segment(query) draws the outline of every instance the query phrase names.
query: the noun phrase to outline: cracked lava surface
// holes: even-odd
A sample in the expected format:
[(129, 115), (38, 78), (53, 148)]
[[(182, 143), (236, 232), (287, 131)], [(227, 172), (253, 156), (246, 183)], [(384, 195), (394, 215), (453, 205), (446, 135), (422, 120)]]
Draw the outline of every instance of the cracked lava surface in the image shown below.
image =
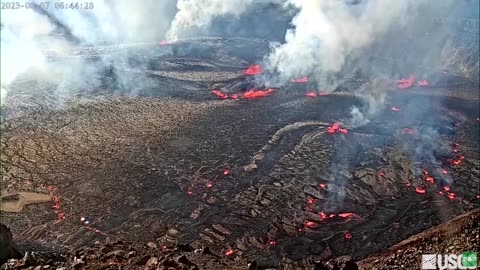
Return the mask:
[[(346, 91), (314, 96), (297, 84), (283, 87), (257, 99), (223, 99), (210, 91), (221, 87), (233, 89), (236, 83), (246, 79), (243, 73), (249, 62), (242, 54), (242, 48), (228, 51), (237, 41), (228, 39), (199, 40), (208, 48), (195, 55), (171, 55), (169, 46), (145, 45), (131, 49), (131, 55), (141, 55), (143, 49), (159, 51), (149, 68), (131, 70), (133, 80), (151, 82), (134, 98), (103, 90), (60, 102), (49, 94), (53, 86), (32, 80), (18, 82), (18, 89), (35, 89), (35, 95), (13, 94), (10, 105), (4, 106), (2, 146), (3, 179), (1, 188), (52, 194), (56, 199), (50, 204), (32, 204), (19, 213), (3, 213), (3, 218), (16, 237), (26, 241), (41, 241), (53, 247), (75, 248), (107, 237), (145, 243), (157, 239), (162, 246), (188, 242), (194, 246), (209, 246), (214, 253), (224, 256), (244, 255), (266, 265), (273, 265), (285, 256), (298, 261), (309, 257), (324, 258), (349, 254), (358, 259), (386, 248), (410, 236), (479, 206), (479, 143), (478, 100), (467, 95), (476, 91), (476, 87), (466, 83), (454, 87), (429, 85), (428, 89), (415, 88), (398, 91), (393, 83), (387, 95), (386, 106), (367, 124), (357, 127), (341, 124), (348, 119), (351, 105), (361, 105), (363, 101)], [(80, 51), (84, 58), (114, 52), (106, 51)], [(329, 132), (337, 121), (345, 132)], [(255, 46), (268, 47), (260, 41), (250, 40)], [(436, 135), (434, 143), (430, 140), (432, 127)], [(229, 95), (243, 93), (234, 89)], [(428, 141), (426, 149), (417, 150)], [(419, 99), (425, 105), (419, 109)]]

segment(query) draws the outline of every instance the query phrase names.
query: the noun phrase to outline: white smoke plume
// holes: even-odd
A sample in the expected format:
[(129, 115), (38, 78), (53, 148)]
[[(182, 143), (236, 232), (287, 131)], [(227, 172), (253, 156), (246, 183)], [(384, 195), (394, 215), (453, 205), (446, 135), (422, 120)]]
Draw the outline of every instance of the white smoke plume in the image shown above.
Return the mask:
[(200, 28), (209, 26), (212, 21), (215, 17), (227, 15), (237, 17), (246, 11), (250, 6), (259, 4), (272, 3), (281, 3), (286, 0), (204, 0), (178, 0), (177, 5), (178, 11), (167, 34), (167, 39), (175, 41), (188, 33), (188, 32), (196, 27)]
[(373, 42), (377, 36), (385, 32), (394, 24), (401, 24), (407, 14), (411, 1), (369, 1), (353, 6), (344, 1), (332, 0), (307, 1), (299, 0), (289, 0), (288, 4), (298, 8), (299, 12), (294, 18), (292, 22), (295, 28), (288, 30), (285, 38), (286, 42), (275, 50), (268, 58), (270, 65), (276, 69), (285, 79), (312, 73), (339, 72), (344, 65), (347, 56), (357, 49), (367, 46)]
[[(37, 76), (44, 76), (47, 81), (53, 79), (58, 83), (65, 85), (73, 81), (87, 83), (84, 74), (98, 72), (99, 67), (78, 58), (66, 58), (58, 62), (46, 61), (48, 55), (67, 56), (77, 49), (87, 46), (92, 48), (103, 45), (131, 44), (149, 42), (157, 42), (165, 38), (165, 34), (176, 11), (175, 7), (176, 1), (172, 0), (157, 1), (153, 0), (144, 0), (140, 3), (127, 0), (95, 0), (91, 9), (77, 10), (55, 8), (54, 2), (50, 2), (49, 9), (30, 9), (25, 8), (13, 10), (7, 9), (1, 9), (2, 24), (1, 35), (1, 63), (2, 67), (1, 82), (2, 102), (7, 100), (11, 83), (23, 74), (28, 74), (33, 68)], [(121, 57), (117, 57), (118, 61), (122, 61)]]
[(7, 12), (1, 11), (2, 21), (3, 25), (2, 30), (1, 70), (2, 96), (2, 100), (7, 96), (7, 86), (14, 81), (18, 74), (24, 73), (31, 68), (38, 68), (43, 69), (46, 65), (45, 58), (38, 47), (38, 42), (31, 42), (41, 37), (46, 37), (52, 32), (54, 28), (46, 19), (32, 11), (27, 9), (23, 9), (13, 12)]

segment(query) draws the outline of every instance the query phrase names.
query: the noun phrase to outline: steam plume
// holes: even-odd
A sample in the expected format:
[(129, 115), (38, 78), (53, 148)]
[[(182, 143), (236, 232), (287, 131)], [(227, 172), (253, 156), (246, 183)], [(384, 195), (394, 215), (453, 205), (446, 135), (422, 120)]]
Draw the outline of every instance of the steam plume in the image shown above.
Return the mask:
[[(175, 0), (156, 1), (152, 0), (144, 0), (141, 4), (126, 0), (113, 1), (109, 0), (93, 1), (93, 8), (85, 10), (70, 10), (54, 8), (54, 3), (50, 2), (50, 8), (44, 10), (39, 8), (14, 10), (2, 9), (1, 13), (2, 19), (2, 50), (1, 55), (2, 61), (2, 101), (8, 96), (9, 85), (21, 75), (32, 69), (40, 71), (37, 75), (42, 74), (47, 81), (53, 79), (61, 85), (71, 84), (72, 80), (85, 86), (93, 82), (84, 80), (86, 74), (94, 76), (102, 69), (100, 63), (92, 63), (76, 58), (65, 58), (57, 62), (47, 61), (47, 55), (68, 56), (80, 46), (94, 47), (113, 44), (156, 42), (164, 38), (175, 12)], [(117, 60), (122, 62), (126, 56), (117, 55), (113, 63), (108, 63), (115, 65)]]
[(188, 34), (194, 27), (200, 28), (209, 26), (213, 19), (216, 17), (228, 15), (237, 17), (243, 13), (252, 5), (271, 3), (280, 3), (286, 0), (244, 0), (240, 1), (234, 0), (178, 0), (177, 5), (178, 11), (167, 34), (167, 38), (171, 40), (176, 40), (181, 37)]
[(274, 50), (268, 58), (270, 65), (286, 79), (311, 73), (316, 75), (342, 71), (348, 57), (353, 55), (357, 50), (367, 47), (373, 43), (393, 26), (400, 27), (405, 24), (410, 12), (415, 11), (414, 7), (420, 7), (422, 1), (365, 1), (352, 5), (344, 1), (331, 0), (313, 1), (289, 0), (288, 4), (300, 10), (292, 21), (295, 29), (288, 30), (285, 38), (286, 42)]

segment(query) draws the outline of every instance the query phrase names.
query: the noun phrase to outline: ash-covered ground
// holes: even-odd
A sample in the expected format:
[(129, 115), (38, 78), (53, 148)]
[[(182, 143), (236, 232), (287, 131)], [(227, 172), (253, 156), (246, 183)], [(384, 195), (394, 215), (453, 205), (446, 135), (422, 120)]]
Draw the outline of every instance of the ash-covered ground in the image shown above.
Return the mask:
[[(300, 263), (348, 255), (357, 260), (390, 247), (412, 235), (439, 224), (479, 206), (479, 129), (478, 82), (447, 73), (439, 73), (428, 78), (429, 85), (398, 89), (394, 81), (387, 83), (384, 102), (368, 123), (352, 123), (352, 107), (361, 108), (369, 104), (365, 97), (356, 94), (358, 89), (376, 87), (371, 78), (347, 74), (334, 92), (322, 93), (322, 86), (314, 82), (291, 83), (275, 88), (265, 97), (244, 98), (249, 88), (265, 89), (242, 71), (265, 55), (269, 47), (268, 41), (250, 38), (199, 38), (171, 44), (146, 44), (75, 49), (74, 57), (103, 64), (101, 76), (83, 78), (97, 81), (95, 88), (82, 89), (74, 84), (60, 85), (35, 79), (35, 74), (26, 75), (11, 86), (7, 103), (2, 107), (2, 189), (52, 194), (55, 203), (27, 205), (21, 213), (2, 213), (3, 221), (11, 229), (17, 242), (59, 250), (79, 248), (100, 241), (115, 239), (139, 243), (155, 242), (166, 247), (189, 243), (194, 248), (208, 247), (215, 254), (226, 257), (243, 256), (263, 266), (278, 266), (286, 260)], [(115, 58), (117, 54), (127, 55), (125, 65), (109, 65), (105, 59)], [(223, 99), (211, 92), (215, 88), (230, 98)], [(331, 132), (333, 123), (338, 123), (343, 132)], [(62, 57), (52, 54), (50, 61), (62, 61)], [(61, 95), (66, 88), (69, 96)]]

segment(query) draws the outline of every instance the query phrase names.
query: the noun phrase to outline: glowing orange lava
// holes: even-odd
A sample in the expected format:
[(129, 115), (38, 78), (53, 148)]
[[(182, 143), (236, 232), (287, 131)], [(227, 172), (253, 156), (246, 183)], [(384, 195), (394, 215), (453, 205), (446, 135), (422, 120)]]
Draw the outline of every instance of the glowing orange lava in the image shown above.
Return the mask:
[(317, 226), (317, 224), (315, 222), (311, 221), (305, 221), (304, 225), (306, 226), (304, 227), (312, 228), (316, 228)]
[(330, 134), (334, 133), (338, 133), (338, 132), (346, 134), (348, 133), (348, 130), (343, 128), (340, 128), (339, 123), (336, 122), (332, 124), (333, 125), (327, 128), (327, 133), (331, 133)]
[(225, 252), (225, 256), (231, 256), (235, 253), (234, 250), (230, 249), (229, 249)]
[(420, 86), (428, 86), (429, 84), (430, 83), (426, 80), (420, 80), (422, 81), (418, 81), (417, 84)]
[(400, 89), (405, 89), (410, 88), (413, 84), (414, 80), (415, 82), (415, 77), (412, 75), (410, 75), (408, 79), (401, 79), (397, 80), (397, 87)]
[(416, 191), (418, 194), (425, 194), (426, 192), (426, 190), (424, 188), (418, 187), (417, 186)]
[(260, 65), (252, 65), (247, 69), (242, 72), (247, 75), (257, 75), (262, 73), (262, 69)]
[(261, 90), (256, 90), (253, 89), (249, 90), (243, 94), (243, 98), (252, 99), (261, 97), (265, 97), (271, 95), (274, 91), (273, 89)]
[(218, 97), (222, 99), (228, 99), (228, 95), (224, 93), (219, 90), (212, 90), (211, 92)]

